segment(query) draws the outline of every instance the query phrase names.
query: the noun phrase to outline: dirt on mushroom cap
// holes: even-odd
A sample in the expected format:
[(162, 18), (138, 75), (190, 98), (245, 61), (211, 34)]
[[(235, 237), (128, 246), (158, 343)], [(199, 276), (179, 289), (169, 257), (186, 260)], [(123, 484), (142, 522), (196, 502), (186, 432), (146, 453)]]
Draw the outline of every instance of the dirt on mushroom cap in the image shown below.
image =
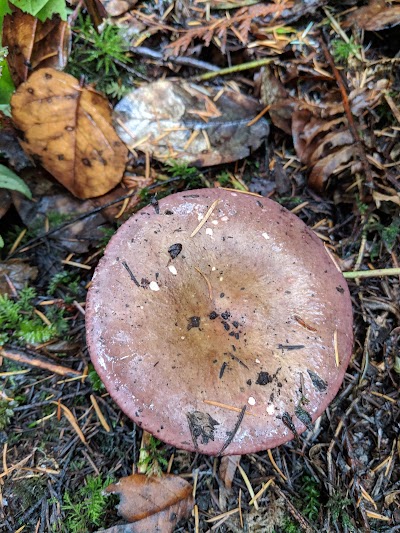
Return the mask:
[(137, 424), (161, 439), (178, 447), (210, 454), (241, 454), (277, 446), (305, 430), (322, 412), (335, 395), (343, 378), (352, 351), (352, 322), (351, 303), (346, 283), (319, 240), (301, 220), (270, 200), (220, 189), (205, 189), (174, 194), (160, 201), (157, 214), (151, 205), (140, 211), (124, 224), (110, 242), (94, 277), (87, 304), (87, 329), (89, 350), (97, 370), (116, 402)]

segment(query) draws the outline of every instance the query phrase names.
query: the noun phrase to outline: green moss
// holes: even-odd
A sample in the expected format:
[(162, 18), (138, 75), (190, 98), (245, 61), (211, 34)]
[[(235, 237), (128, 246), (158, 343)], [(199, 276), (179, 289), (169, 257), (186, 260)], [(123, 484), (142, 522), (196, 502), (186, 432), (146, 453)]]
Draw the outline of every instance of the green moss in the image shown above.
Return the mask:
[(12, 417), (14, 414), (12, 407), (9, 401), (5, 400), (0, 400), (0, 430), (3, 430), (7, 428), (10, 422)]
[(88, 477), (84, 485), (80, 487), (74, 492), (70, 491), (65, 492), (63, 498), (62, 510), (65, 514), (65, 518), (63, 522), (62, 529), (65, 533), (80, 533), (92, 531), (94, 526), (97, 528), (102, 525), (103, 518), (109, 506), (109, 501), (103, 492), (105, 487), (111, 483), (112, 479), (107, 477), (104, 481), (100, 475), (96, 477)]

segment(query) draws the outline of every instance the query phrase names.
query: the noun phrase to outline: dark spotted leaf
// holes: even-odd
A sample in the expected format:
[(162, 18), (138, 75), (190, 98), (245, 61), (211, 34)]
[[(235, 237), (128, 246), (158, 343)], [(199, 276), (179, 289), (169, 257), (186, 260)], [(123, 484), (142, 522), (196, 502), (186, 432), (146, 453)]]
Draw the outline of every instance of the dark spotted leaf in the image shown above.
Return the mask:
[(29, 79), (18, 88), (11, 101), (12, 115), (16, 127), (23, 132), (24, 138), (21, 144), (25, 151), (34, 158), (72, 193), (79, 198), (87, 198), (103, 195), (114, 187), (121, 179), (125, 166), (127, 151), (123, 144), (116, 134), (111, 123), (111, 111), (107, 100), (100, 93), (88, 88), (82, 88), (75, 78), (67, 74), (51, 69), (40, 69), (32, 74)]

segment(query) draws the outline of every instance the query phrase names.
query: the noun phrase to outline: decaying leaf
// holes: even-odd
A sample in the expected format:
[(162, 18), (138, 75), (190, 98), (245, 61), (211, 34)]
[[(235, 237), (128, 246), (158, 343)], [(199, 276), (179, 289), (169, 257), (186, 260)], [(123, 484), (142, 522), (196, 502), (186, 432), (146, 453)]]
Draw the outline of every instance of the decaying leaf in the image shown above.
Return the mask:
[[(37, 232), (44, 233), (47, 227), (51, 230), (68, 221), (72, 221), (85, 213), (89, 213), (98, 206), (114, 198), (108, 195), (93, 199), (81, 201), (74, 197), (56, 182), (47, 180), (40, 176), (35, 175), (24, 178), (33, 193), (33, 200), (28, 199), (19, 194), (12, 195), (14, 205), (24, 225), (29, 228), (35, 228)], [(50, 243), (57, 243), (57, 249), (62, 253), (66, 250), (76, 253), (84, 253), (92, 246), (98, 243), (104, 236), (101, 228), (107, 221), (105, 214), (102, 212), (90, 215), (67, 226), (49, 237)], [(127, 193), (126, 188), (123, 192), (119, 190), (119, 197)], [(53, 255), (58, 255), (53, 247)]]
[(230, 456), (222, 456), (219, 471), (219, 476), (222, 481), (227, 489), (231, 489), (232, 487), (233, 481), (237, 468), (240, 463), (241, 457), (240, 455), (234, 455)]
[(0, 262), (0, 294), (4, 294), (15, 295), (14, 290), (18, 292), (26, 285), (37, 277), (38, 271), (36, 267), (29, 266), (26, 262), (20, 259), (12, 259), (4, 262)]
[(15, 125), (25, 134), (21, 145), (28, 154), (39, 160), (43, 167), (47, 170), (71, 192), (80, 199), (103, 195), (115, 186), (121, 179), (125, 166), (127, 150), (116, 134), (111, 123), (111, 113), (108, 101), (100, 93), (88, 88), (82, 88), (75, 78), (67, 74), (49, 68), (35, 71), (27, 81), (20, 85), (11, 100), (12, 114)]
[(134, 523), (135, 528), (126, 531), (141, 532), (160, 531), (168, 533), (173, 531), (178, 521), (189, 515), (193, 507), (192, 486), (182, 478), (173, 475), (153, 476), (147, 476), (143, 474), (135, 474), (121, 479), (118, 483), (113, 484), (106, 488), (106, 492), (120, 495), (120, 503), (117, 509), (124, 519)]
[(163, 80), (143, 86), (122, 99), (116, 107), (114, 112), (116, 129), (121, 138), (131, 149), (136, 148), (145, 152), (150, 152), (157, 160), (180, 159), (193, 165), (207, 166), (230, 162), (247, 157), (251, 151), (259, 147), (268, 134), (268, 122), (262, 118), (252, 125), (247, 125), (257, 114), (259, 110), (257, 101), (236, 92), (225, 90), (216, 101), (212, 100), (216, 93), (198, 88), (188, 84)]
[(133, 8), (133, 7), (137, 2), (137, 0), (102, 0), (101, 4), (102, 3), (109, 17), (116, 17), (122, 15), (128, 11)]
[(0, 156), (8, 159), (11, 166), (17, 171), (19, 171), (29, 166), (32, 166), (32, 162), (22, 149), (18, 141), (17, 132), (10, 118), (0, 111)]
[[(355, 142), (349, 128), (341, 96), (337, 91), (322, 95), (318, 104), (310, 101), (306, 94), (300, 98), (290, 96), (282, 84), (272, 73), (270, 69), (265, 69), (262, 75), (261, 93), (264, 104), (269, 105), (271, 119), (276, 126), (288, 133), (292, 133), (294, 146), (298, 157), (310, 170), (308, 184), (313, 188), (319, 191), (323, 189), (330, 176), (338, 174), (350, 166), (353, 172), (360, 168), (359, 155), (359, 147)], [(379, 104), (389, 86), (388, 78), (375, 79), (370, 71), (371, 77), (369, 82), (355, 87), (348, 95), (349, 104), (353, 115), (359, 117)]]
[(400, 24), (400, 6), (389, 4), (383, 0), (370, 0), (369, 5), (358, 8), (356, 11), (351, 12), (346, 21), (346, 26), (352, 26), (354, 25), (361, 29), (368, 31), (379, 31), (396, 26)]
[(71, 32), (68, 23), (61, 20), (58, 16), (42, 22), (35, 17), (16, 8), (13, 8), (13, 14), (4, 16), (2, 44), (8, 47), (7, 61), (13, 81), (16, 86), (25, 81), (31, 72), (43, 67), (50, 67), (60, 70), (65, 68), (69, 53)]

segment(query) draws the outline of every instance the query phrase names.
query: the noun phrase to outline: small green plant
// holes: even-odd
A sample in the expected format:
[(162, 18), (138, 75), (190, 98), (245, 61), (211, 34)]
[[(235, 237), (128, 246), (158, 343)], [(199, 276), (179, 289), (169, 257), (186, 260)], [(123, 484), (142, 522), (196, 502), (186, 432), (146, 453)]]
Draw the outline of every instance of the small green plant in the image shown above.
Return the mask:
[(149, 476), (154, 475), (161, 475), (162, 471), (162, 467), (166, 467), (168, 463), (164, 456), (164, 450), (161, 450), (157, 447), (162, 443), (156, 437), (150, 436), (148, 443), (144, 448), (141, 448), (140, 453), (138, 465), (139, 471), (144, 473)]
[(14, 413), (11, 405), (9, 401), (5, 400), (0, 400), (0, 430), (3, 430), (7, 428)]
[(355, 44), (353, 37), (350, 37), (349, 41), (347, 42), (341, 39), (336, 39), (332, 41), (332, 49), (333, 55), (335, 62), (340, 63), (347, 63), (350, 58), (358, 53), (362, 46), (356, 43)]
[(63, 525), (63, 530), (66, 533), (85, 533), (91, 531), (93, 527), (99, 528), (108, 506), (107, 496), (103, 494), (104, 488), (114, 481), (108, 477), (103, 481), (101, 476), (87, 477), (85, 485), (80, 487), (74, 493), (70, 492), (65, 492), (63, 499), (62, 510), (65, 514), (65, 519)]
[(319, 485), (317, 481), (311, 476), (305, 475), (302, 479), (303, 483), (300, 489), (300, 493), (302, 504), (302, 513), (313, 523), (317, 520), (319, 512), (320, 506), (320, 494)]
[(74, 29), (76, 37), (75, 44), (66, 71), (79, 78), (83, 73), (89, 83), (95, 83), (97, 88), (110, 96), (121, 97), (131, 89), (123, 82), (127, 82), (127, 74), (123, 70), (123, 66), (131, 62), (126, 53), (128, 49), (127, 41), (124, 37), (120, 27), (106, 23), (100, 33), (96, 31), (89, 17), (79, 16), (77, 25)]
[(58, 315), (58, 320), (50, 325), (44, 323), (35, 313), (35, 308), (32, 302), (36, 296), (36, 291), (32, 288), (28, 287), (21, 290), (19, 294), (19, 298), (15, 301), (9, 298), (7, 294), (0, 296), (0, 345), (10, 341), (11, 339), (17, 342), (24, 342), (30, 344), (37, 344), (49, 341), (50, 339), (59, 335), (66, 331), (67, 327), (66, 323), (61, 314)]
[(326, 506), (331, 512), (332, 520), (341, 530), (341, 526), (346, 526), (348, 530), (352, 532), (356, 531), (348, 513), (347, 512), (346, 508), (351, 504), (351, 500), (338, 492), (332, 495)]
[[(3, 188), (20, 192), (29, 198), (33, 197), (28, 187), (23, 180), (7, 167), (1, 164), (0, 165), (0, 188)], [(4, 242), (2, 237), (0, 235), (0, 248), (4, 247)], [(1, 77), (1, 71), (0, 74)]]
[(95, 370), (92, 364), (90, 362), (89, 367), (88, 374), (88, 378), (92, 386), (93, 391), (96, 392), (103, 392), (105, 391), (105, 387), (99, 376)]
[(180, 161), (170, 160), (165, 163), (165, 169), (167, 173), (173, 177), (178, 177), (184, 179), (190, 180), (199, 176), (199, 170), (195, 167), (190, 167), (187, 163)]
[(282, 525), (282, 531), (285, 533), (301, 533), (301, 529), (298, 524), (288, 517), (286, 517), (283, 522)]
[(56, 293), (57, 289), (61, 288), (66, 291), (69, 295), (65, 298), (65, 302), (68, 303), (74, 299), (78, 297), (81, 291), (81, 287), (79, 281), (79, 277), (69, 272), (65, 271), (60, 271), (52, 277), (48, 285), (48, 294), (53, 295)]
[(232, 183), (231, 176), (228, 171), (222, 171), (216, 175), (216, 179), (222, 187), (232, 187)]

